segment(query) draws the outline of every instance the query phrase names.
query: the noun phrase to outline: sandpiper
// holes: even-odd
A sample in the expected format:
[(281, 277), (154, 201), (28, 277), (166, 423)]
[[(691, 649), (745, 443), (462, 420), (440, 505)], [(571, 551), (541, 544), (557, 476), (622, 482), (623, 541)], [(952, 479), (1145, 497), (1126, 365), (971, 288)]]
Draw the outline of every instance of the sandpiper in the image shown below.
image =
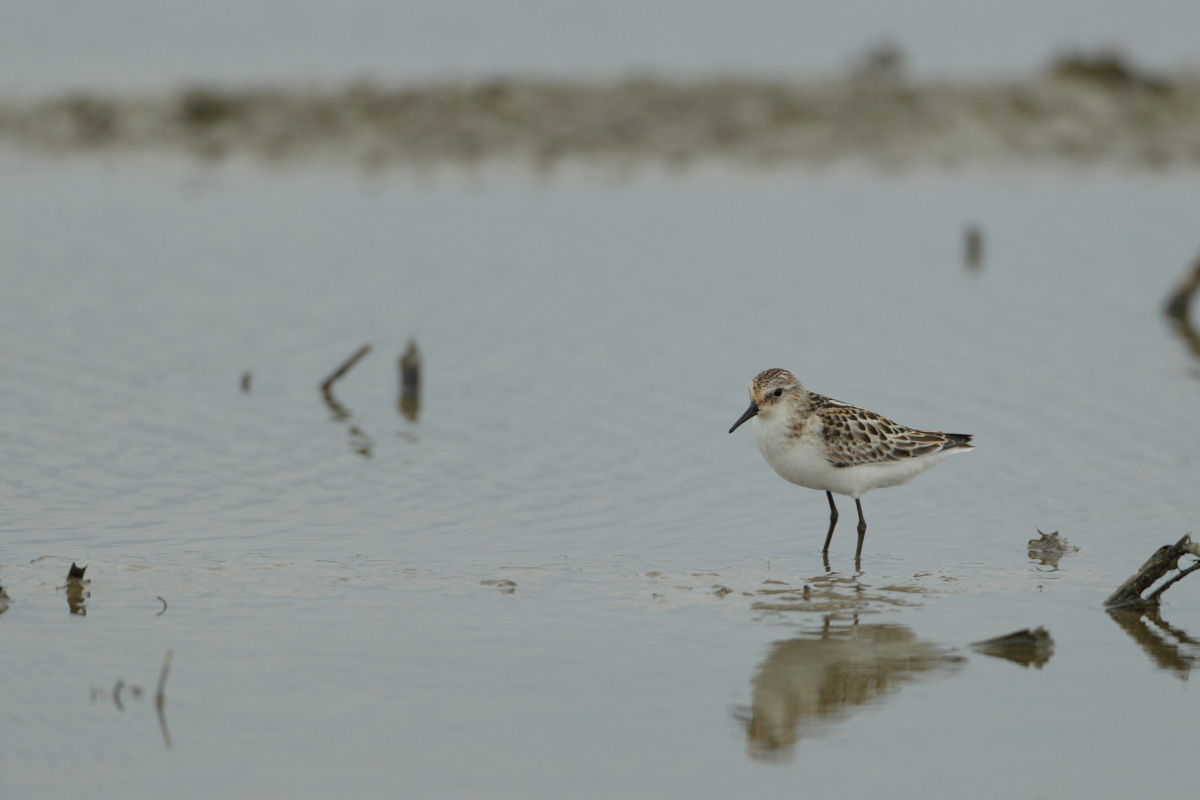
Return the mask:
[(924, 431), (903, 427), (875, 413), (806, 390), (791, 372), (775, 368), (761, 372), (749, 383), (751, 405), (730, 429), (730, 434), (751, 417), (760, 452), (776, 473), (791, 483), (826, 492), (832, 514), (822, 553), (826, 553), (839, 515), (831, 493), (854, 497), (859, 516), (856, 561), (861, 555), (866, 528), (860, 497), (872, 489), (902, 485), (952, 454), (973, 449), (972, 435)]

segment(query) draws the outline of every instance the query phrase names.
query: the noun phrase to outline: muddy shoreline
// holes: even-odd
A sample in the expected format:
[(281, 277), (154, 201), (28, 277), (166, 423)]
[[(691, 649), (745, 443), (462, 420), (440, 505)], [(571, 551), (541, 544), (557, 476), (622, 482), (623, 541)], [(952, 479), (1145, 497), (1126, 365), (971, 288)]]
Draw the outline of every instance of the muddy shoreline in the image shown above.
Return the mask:
[(283, 164), (326, 163), (370, 170), (509, 163), (547, 170), (563, 164), (684, 167), (711, 162), (747, 167), (860, 165), (883, 169), (995, 167), (1113, 168), (1146, 171), (1200, 167), (1200, 73), (1148, 78), (1130, 71), (1060, 66), (1022, 81), (916, 82), (885, 74), (818, 80), (720, 79), (685, 81), (645, 78), (584, 82), (516, 79), (397, 86), (365, 82), (339, 86), (269, 86), (236, 89), (197, 85), (147, 94), (76, 93), (46, 98), (0, 98), (0, 151), (49, 155), (112, 154), (163, 154), (212, 161), (239, 158)]

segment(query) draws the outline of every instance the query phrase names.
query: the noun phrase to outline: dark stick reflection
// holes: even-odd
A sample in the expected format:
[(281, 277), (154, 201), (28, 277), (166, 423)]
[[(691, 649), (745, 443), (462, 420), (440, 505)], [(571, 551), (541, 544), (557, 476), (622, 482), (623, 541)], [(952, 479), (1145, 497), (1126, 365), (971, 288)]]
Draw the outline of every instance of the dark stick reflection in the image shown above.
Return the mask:
[(1164, 311), (1172, 328), (1185, 344), (1193, 357), (1200, 359), (1200, 336), (1190, 318), (1190, 308), (1193, 297), (1200, 287), (1200, 256), (1195, 262), (1168, 299)]
[(1158, 607), (1137, 608), (1108, 610), (1108, 614), (1142, 649), (1151, 659), (1159, 669), (1169, 672), (1181, 680), (1187, 680), (1191, 670), (1200, 660), (1200, 642), (1190, 636), (1184, 631), (1175, 627), (1163, 620)]
[[(172, 741), (165, 715), (165, 707), (166, 701), (165, 686), (173, 658), (173, 650), (167, 649), (160, 672), (154, 703), (158, 725), (165, 749), (172, 750)], [(145, 695), (145, 691), (140, 685), (128, 683), (123, 679), (118, 679), (110, 692), (94, 688), (90, 691), (90, 699), (93, 704), (106, 697), (110, 698), (118, 712), (125, 713), (126, 705), (122, 698), (124, 694), (128, 694), (129, 698), (135, 701), (139, 700)]]
[(173, 659), (173, 650), (167, 649), (160, 673), (155, 696), (155, 710), (166, 750), (170, 750), (172, 746), (171, 739), (165, 716), (165, 705), (166, 699), (165, 686)]

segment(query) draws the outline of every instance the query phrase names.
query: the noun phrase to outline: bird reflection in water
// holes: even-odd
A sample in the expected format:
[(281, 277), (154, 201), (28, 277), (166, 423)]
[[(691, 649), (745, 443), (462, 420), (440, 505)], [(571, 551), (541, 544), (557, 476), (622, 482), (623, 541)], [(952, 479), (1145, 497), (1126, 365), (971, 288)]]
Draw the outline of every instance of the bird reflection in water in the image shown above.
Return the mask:
[(959, 669), (966, 660), (931, 642), (919, 640), (909, 628), (898, 625), (867, 625), (838, 623), (829, 615), (820, 632), (775, 643), (752, 680), (752, 706), (732, 712), (746, 730), (749, 756), (761, 760), (785, 760), (793, 757), (795, 744), (805, 736), (819, 735), (832, 724), (845, 719), (863, 707), (881, 703), (907, 683), (923, 677), (949, 674)]

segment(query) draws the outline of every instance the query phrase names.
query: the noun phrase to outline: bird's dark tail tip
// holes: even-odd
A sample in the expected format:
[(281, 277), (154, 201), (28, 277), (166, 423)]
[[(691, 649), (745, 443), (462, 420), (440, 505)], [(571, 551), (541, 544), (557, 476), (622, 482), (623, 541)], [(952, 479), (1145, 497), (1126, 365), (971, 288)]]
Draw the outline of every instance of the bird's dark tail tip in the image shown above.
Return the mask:
[(943, 435), (948, 439), (943, 448), (944, 450), (961, 449), (971, 449), (975, 446), (972, 444), (973, 435), (968, 434), (944, 433)]

